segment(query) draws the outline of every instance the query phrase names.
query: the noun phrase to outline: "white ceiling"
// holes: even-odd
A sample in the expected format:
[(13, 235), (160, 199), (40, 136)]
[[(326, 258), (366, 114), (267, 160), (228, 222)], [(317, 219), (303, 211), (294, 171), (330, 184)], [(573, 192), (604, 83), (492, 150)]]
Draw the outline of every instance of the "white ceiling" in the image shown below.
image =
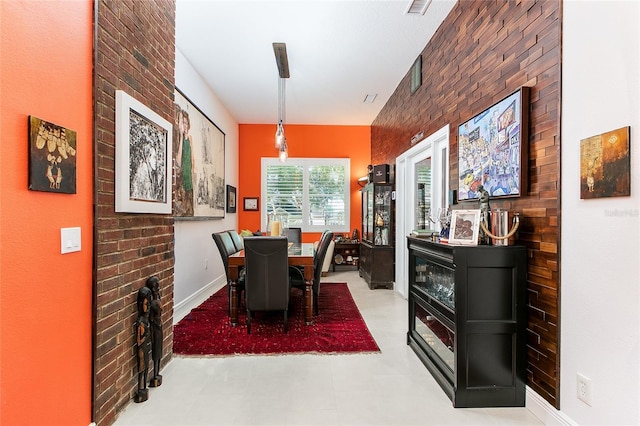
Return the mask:
[[(286, 79), (286, 124), (370, 125), (456, 2), (452, 0), (431, 0), (425, 14), (406, 14), (410, 0), (320, 0), (251, 1), (245, 0), (176, 0), (176, 46), (199, 73), (238, 122), (242, 124), (276, 123), (278, 115), (278, 73), (272, 42), (286, 43), (291, 78)], [(363, 102), (367, 94), (378, 95), (372, 105)]]

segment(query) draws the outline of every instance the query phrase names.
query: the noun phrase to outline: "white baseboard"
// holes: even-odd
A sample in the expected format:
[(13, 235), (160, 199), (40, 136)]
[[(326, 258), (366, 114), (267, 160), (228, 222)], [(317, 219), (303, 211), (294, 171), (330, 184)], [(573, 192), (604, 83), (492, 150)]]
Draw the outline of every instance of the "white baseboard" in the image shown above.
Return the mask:
[(554, 426), (577, 426), (577, 423), (567, 416), (562, 412), (558, 410), (550, 404), (543, 398), (529, 387), (527, 385), (526, 390), (526, 408), (542, 421), (543, 425)]
[(177, 324), (182, 319), (193, 309), (201, 304), (217, 291), (226, 285), (226, 277), (224, 275), (204, 286), (199, 290), (178, 304), (174, 305), (173, 320), (173, 325)]

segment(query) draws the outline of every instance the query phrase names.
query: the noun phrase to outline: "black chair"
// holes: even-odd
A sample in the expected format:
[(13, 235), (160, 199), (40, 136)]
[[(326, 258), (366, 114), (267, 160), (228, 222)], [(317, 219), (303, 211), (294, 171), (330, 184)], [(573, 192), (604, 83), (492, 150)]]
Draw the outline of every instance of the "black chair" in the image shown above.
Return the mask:
[[(333, 232), (328, 231), (324, 231), (320, 239), (317, 250), (314, 255), (314, 266), (313, 283), (312, 287), (314, 296), (313, 301), (314, 315), (318, 315), (318, 298), (320, 290), (320, 281), (322, 273), (322, 266), (328, 248), (334, 236)], [(292, 276), (291, 287), (301, 288), (304, 293), (305, 283), (304, 278), (294, 277)]]
[(228, 230), (229, 235), (230, 235), (236, 249), (236, 252), (244, 249), (244, 246), (243, 241), (239, 234), (234, 230)]
[(288, 242), (286, 237), (246, 237), (244, 241), (245, 251), (245, 301), (247, 312), (247, 334), (251, 333), (251, 325), (252, 311), (283, 311), (284, 319), (284, 332), (288, 332), (287, 313), (290, 297), (290, 286), (288, 276)]
[[(229, 232), (223, 231), (224, 232), (213, 233), (212, 237), (220, 253), (223, 262), (225, 275), (227, 279), (227, 283), (229, 300), (229, 316), (231, 312), (231, 288), (228, 275), (228, 257), (238, 251)], [(241, 295), (244, 288), (244, 276), (239, 276), (237, 284), (238, 296), (239, 300), (241, 300)]]
[(297, 243), (301, 243), (302, 241), (302, 232), (301, 228), (283, 228), (283, 232), (284, 236), (286, 236), (289, 242)]

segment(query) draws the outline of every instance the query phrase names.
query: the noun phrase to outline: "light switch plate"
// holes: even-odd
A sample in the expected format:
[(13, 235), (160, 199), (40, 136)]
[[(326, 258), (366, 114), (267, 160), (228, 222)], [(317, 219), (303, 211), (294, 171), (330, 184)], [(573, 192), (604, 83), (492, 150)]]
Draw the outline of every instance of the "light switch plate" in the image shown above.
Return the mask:
[(72, 228), (61, 228), (61, 254), (63, 254), (80, 251), (81, 249), (81, 227), (74, 227)]

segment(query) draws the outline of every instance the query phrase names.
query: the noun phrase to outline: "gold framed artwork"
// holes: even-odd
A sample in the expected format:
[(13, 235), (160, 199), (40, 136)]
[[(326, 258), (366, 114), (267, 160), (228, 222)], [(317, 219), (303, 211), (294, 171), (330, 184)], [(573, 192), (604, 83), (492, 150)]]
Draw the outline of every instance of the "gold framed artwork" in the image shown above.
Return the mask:
[(28, 116), (29, 138), (29, 181), (28, 186), (29, 190), (72, 194), (76, 194), (76, 170), (77, 132), (33, 116)]
[(609, 197), (630, 196), (630, 127), (628, 126), (580, 140), (580, 199), (587, 199)]

